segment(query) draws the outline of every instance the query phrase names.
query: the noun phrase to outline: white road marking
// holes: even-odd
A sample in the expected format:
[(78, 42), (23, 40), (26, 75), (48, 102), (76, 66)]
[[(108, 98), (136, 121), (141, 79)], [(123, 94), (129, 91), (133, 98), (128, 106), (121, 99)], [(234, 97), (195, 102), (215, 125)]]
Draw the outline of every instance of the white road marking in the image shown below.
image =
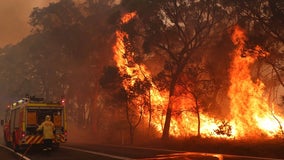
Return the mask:
[(31, 160), (31, 159), (25, 156), (20, 153), (16, 152), (12, 149), (8, 147), (1, 144), (0, 143), (0, 147), (4, 148), (10, 151), (15, 153), (16, 154), (20, 157), (24, 159), (25, 160)]
[(127, 157), (125, 157), (117, 156), (109, 154), (98, 152), (87, 150), (82, 149), (78, 148), (63, 146), (59, 147), (62, 148), (78, 151), (92, 154), (97, 155), (108, 157), (113, 158), (125, 160), (135, 160)]

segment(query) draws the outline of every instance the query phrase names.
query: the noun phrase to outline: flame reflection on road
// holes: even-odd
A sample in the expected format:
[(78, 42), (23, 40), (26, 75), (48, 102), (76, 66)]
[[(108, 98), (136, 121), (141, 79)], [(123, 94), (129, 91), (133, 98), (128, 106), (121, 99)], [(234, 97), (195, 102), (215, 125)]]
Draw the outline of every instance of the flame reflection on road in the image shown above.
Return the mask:
[(282, 160), (284, 159), (266, 158), (262, 157), (246, 156), (237, 155), (221, 154), (208, 153), (190, 152), (185, 152), (181, 153), (165, 154), (158, 155), (154, 158), (147, 158), (142, 160)]
[(186, 152), (182, 153), (178, 153), (168, 154), (164, 154), (158, 155), (158, 156), (154, 158), (150, 158), (144, 159), (143, 160), (161, 160), (169, 159), (170, 160), (223, 160), (223, 155), (221, 154), (203, 153), (195, 152)]

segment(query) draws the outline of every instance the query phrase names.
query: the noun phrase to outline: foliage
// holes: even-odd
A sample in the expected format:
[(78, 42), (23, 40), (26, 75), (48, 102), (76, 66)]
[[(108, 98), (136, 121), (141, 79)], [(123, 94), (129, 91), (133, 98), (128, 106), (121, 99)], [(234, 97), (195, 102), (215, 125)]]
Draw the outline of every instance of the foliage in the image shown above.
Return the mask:
[(218, 127), (219, 128), (214, 130), (214, 131), (217, 135), (221, 135), (229, 137), (232, 136), (232, 126), (228, 123), (230, 122), (223, 121), (222, 122)]
[[(33, 26), (32, 33), (24, 39), (18, 44), (1, 49), (1, 53), (0, 60), (4, 66), (1, 69), (0, 74), (1, 90), (6, 99), (3, 103), (11, 103), (10, 99), (17, 100), (27, 94), (42, 97), (51, 100), (62, 96), (66, 97), (70, 115), (69, 118), (80, 119), (84, 124), (86, 119), (89, 126), (93, 115), (93, 107), (98, 96), (99, 80), (103, 67), (110, 61), (106, 61), (112, 53), (111, 46), (112, 33), (114, 26), (109, 24), (106, 17), (110, 16), (111, 12), (112, 6), (106, 5), (106, 1), (89, 4), (86, 2), (78, 3), (68, 0), (62, 0), (56, 3), (52, 3), (48, 6), (43, 8), (35, 8), (31, 14), (29, 23)], [(102, 8), (97, 11), (96, 8)]]
[(164, 67), (156, 79), (161, 88), (167, 87), (166, 88), (169, 92), (169, 102), (163, 134), (163, 138), (166, 139), (169, 137), (169, 132), (171, 117), (172, 106), (171, 97), (177, 96), (175, 92), (177, 84), (183, 72), (197, 50), (206, 44), (210, 38), (218, 30), (217, 26), (225, 22), (222, 18), (226, 12), (218, 5), (217, 1), (212, 0), (208, 1), (191, 1), (177, 0), (155, 1), (128, 1), (127, 0), (121, 3), (131, 10), (136, 10), (139, 16), (136, 20), (136, 25), (126, 32), (130, 33), (130, 37), (143, 37), (143, 46), (144, 51), (150, 51), (158, 54), (165, 58)]
[[(258, 65), (264, 68), (268, 63), (273, 69), (269, 75), (265, 71), (258, 73), (258, 76), (264, 80), (276, 81), (282, 85), (282, 88), (284, 85), (282, 76), (283, 74), (283, 66), (284, 56), (282, 48), (284, 43), (284, 33), (283, 28), (284, 22), (283, 18), (284, 14), (283, 3), (279, 0), (265, 0), (263, 1), (259, 0), (255, 1), (245, 0), (237, 0), (231, 4), (235, 10), (238, 17), (239, 22), (248, 32), (249, 37), (251, 46), (260, 45), (263, 49), (271, 54), (260, 61), (262, 65)], [(259, 68), (260, 71), (265, 69)], [(265, 82), (269, 85), (270, 82)]]
[(107, 66), (109, 67), (105, 67), (104, 70), (103, 74), (100, 79), (100, 85), (104, 90), (105, 91), (109, 93), (106, 95), (110, 96), (107, 101), (108, 103), (104, 104), (107, 106), (111, 106), (114, 104), (122, 104), (121, 106), (121, 107), (125, 105), (122, 105), (125, 104), (127, 100), (127, 94), (122, 85), (122, 80), (123, 80), (119, 73), (118, 68), (114, 66)]
[[(265, 50), (269, 51), (270, 55), (257, 61), (273, 68), (272, 78), (262, 78), (269, 81), (277, 79), (277, 84), (283, 84), (283, 43), (283, 3), (278, 0), (237, 0), (233, 1), (219, 0), (201, 0), (197, 1), (179, 0), (122, 0), (121, 5), (115, 5), (115, 0), (100, 0), (96, 1), (88, 0), (77, 3), (71, 0), (61, 0), (44, 8), (35, 8), (31, 14), (29, 22), (33, 28), (32, 33), (16, 45), (7, 46), (0, 50), (0, 100), (9, 103), (8, 101), (18, 99), (27, 94), (39, 96), (51, 99), (65, 95), (68, 101), (70, 117), (77, 121), (85, 121), (88, 126), (93, 121), (99, 122), (102, 130), (108, 127), (103, 117), (112, 117), (115, 113), (108, 110), (115, 111), (119, 110), (123, 107), (127, 107), (127, 115), (128, 121), (132, 134), (139, 123), (145, 106), (151, 108), (149, 90), (153, 81), (158, 88), (169, 92), (169, 101), (164, 129), (163, 138), (168, 138), (173, 104), (172, 97), (190, 93), (196, 100), (195, 112), (198, 113), (216, 100), (220, 88), (226, 91), (227, 82), (227, 69), (230, 57), (227, 53), (232, 47), (227, 37), (228, 29), (235, 24), (239, 24), (248, 31), (250, 42), (246, 48), (251, 48), (257, 44), (261, 45)], [(155, 63), (163, 68), (155, 72), (153, 79), (134, 79), (134, 83), (126, 89), (122, 86), (122, 82), (133, 80), (130, 74), (121, 75), (116, 67), (113, 67), (112, 56), (112, 48), (114, 41), (114, 33), (117, 28), (127, 32), (129, 36), (124, 42), (126, 46), (126, 52), (124, 56), (129, 63), (128, 67), (142, 64), (150, 57), (156, 56), (160, 60)], [(122, 13), (136, 11), (137, 16), (127, 24), (119, 26), (119, 19)], [(227, 122), (223, 122), (215, 132), (222, 135), (231, 135), (231, 129)], [(183, 86), (182, 92), (176, 88)]]

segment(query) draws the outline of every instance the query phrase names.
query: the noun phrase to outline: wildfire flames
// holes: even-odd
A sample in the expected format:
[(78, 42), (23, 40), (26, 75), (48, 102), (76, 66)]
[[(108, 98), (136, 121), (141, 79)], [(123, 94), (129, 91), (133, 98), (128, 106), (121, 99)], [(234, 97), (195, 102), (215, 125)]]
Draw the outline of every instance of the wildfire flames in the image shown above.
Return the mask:
[[(228, 96), (230, 99), (230, 119), (226, 119), (226, 123), (221, 124), (222, 129), (220, 126), (220, 120), (217, 120), (203, 113), (200, 114), (201, 124), (200, 132), (202, 137), (220, 137), (233, 138), (258, 137), (274, 137), (282, 134), (283, 118), (276, 113), (277, 106), (272, 103), (270, 103), (264, 91), (264, 84), (259, 80), (254, 81), (252, 80), (250, 67), (256, 60), (259, 56), (265, 56), (269, 55), (258, 46), (251, 50), (245, 50), (246, 37), (243, 31), (238, 27), (236, 27), (232, 35), (232, 40), (236, 47), (232, 54), (232, 59), (231, 66), (229, 70), (231, 86), (229, 87)], [(179, 97), (174, 100), (174, 111), (183, 110), (183, 112), (173, 112), (170, 130), (170, 135), (177, 137), (189, 136), (196, 135), (198, 127), (196, 114), (192, 112), (190, 107), (194, 105), (194, 101), (189, 99), (187, 95), (186, 97)], [(115, 54), (114, 59), (119, 70), (122, 75), (127, 74), (131, 76), (131, 80), (123, 81), (123, 84), (126, 90), (129, 90), (128, 86), (132, 86), (136, 79), (144, 80), (146, 78), (151, 80), (151, 74), (147, 69), (145, 65), (131, 64), (128, 64), (132, 57), (125, 58), (126, 47), (123, 41), (128, 38), (128, 34), (120, 30), (116, 30), (116, 43), (113, 49)], [(160, 133), (162, 133), (166, 112), (168, 91), (158, 91), (153, 83), (150, 91), (152, 108), (151, 121), (151, 125)], [(121, 23), (126, 23), (137, 15), (135, 11), (124, 15), (121, 19)], [(146, 110), (145, 112), (143, 121), (146, 120), (150, 114)], [(221, 131), (224, 130), (231, 133), (225, 134)]]
[(264, 91), (265, 86), (261, 81), (257, 79), (256, 82), (253, 81), (251, 75), (250, 67), (256, 60), (258, 56), (266, 56), (269, 54), (263, 51), (259, 46), (256, 46), (254, 50), (250, 51), (245, 51), (245, 44), (246, 38), (243, 31), (237, 26), (232, 36), (232, 41), (237, 47), (233, 53), (230, 71), (230, 79), (231, 85), (228, 94), (231, 100), (230, 109), (231, 107), (231, 122), (233, 126), (234, 130), (234, 136), (239, 137), (260, 137), (267, 136), (271, 137), (281, 133), (281, 127), (283, 124), (283, 118), (278, 116), (275, 110), (276, 106), (272, 103), (270, 103), (267, 96), (265, 96)]

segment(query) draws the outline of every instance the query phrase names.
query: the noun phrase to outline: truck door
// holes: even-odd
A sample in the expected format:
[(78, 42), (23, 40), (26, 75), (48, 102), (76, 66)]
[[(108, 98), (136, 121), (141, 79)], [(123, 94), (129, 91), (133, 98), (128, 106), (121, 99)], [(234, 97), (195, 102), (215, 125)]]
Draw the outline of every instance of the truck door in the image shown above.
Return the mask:
[(30, 135), (36, 135), (36, 131), (38, 123), (37, 120), (37, 112), (34, 110), (27, 110), (27, 126), (26, 131), (27, 133), (25, 134)]

